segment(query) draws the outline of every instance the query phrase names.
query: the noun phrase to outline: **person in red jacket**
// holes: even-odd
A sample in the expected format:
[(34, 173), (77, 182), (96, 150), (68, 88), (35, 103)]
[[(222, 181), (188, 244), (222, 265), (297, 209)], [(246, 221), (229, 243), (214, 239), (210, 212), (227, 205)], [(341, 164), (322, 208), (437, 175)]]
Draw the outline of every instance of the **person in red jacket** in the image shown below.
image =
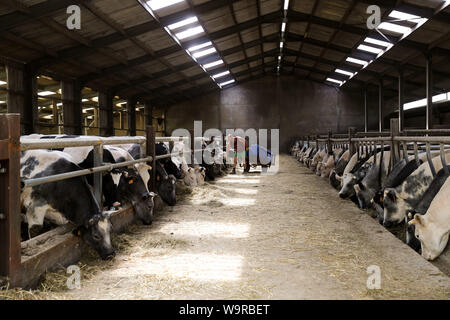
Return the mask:
[(239, 161), (244, 163), (244, 173), (246, 172), (246, 168), (247, 164), (245, 160), (246, 158), (246, 151), (247, 153), (249, 147), (248, 142), (247, 140), (241, 137), (237, 136), (234, 137), (230, 135), (228, 135), (227, 144), (227, 150), (228, 150), (232, 151), (232, 155), (234, 159), (233, 162), (233, 167), (232, 174), (236, 174), (236, 169), (238, 161), (239, 159)]

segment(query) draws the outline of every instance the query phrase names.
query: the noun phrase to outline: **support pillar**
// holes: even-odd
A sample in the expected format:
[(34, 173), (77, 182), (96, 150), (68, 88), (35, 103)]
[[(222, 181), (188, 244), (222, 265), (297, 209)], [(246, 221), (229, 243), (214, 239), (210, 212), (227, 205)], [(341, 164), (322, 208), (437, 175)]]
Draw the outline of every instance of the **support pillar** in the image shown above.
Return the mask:
[(38, 118), (37, 79), (35, 70), (28, 66), (14, 65), (6, 65), (7, 83), (8, 94), (7, 95), (7, 107), (8, 113), (20, 113), (21, 131), (22, 135), (30, 134), (38, 132)]
[(128, 99), (127, 102), (127, 115), (128, 127), (128, 131), (130, 136), (136, 136), (136, 100), (134, 99)]
[(432, 129), (433, 127), (433, 104), (432, 100), (433, 94), (433, 83), (432, 62), (432, 55), (428, 54), (426, 58), (426, 94), (427, 98), (426, 115), (426, 130)]
[(114, 136), (114, 126), (113, 105), (113, 100), (114, 96), (111, 92), (107, 91), (100, 91), (99, 94), (99, 120), (100, 136), (107, 137)]
[(81, 85), (79, 81), (74, 80), (70, 81), (61, 81), (62, 95), (63, 108), (64, 126), (64, 133), (72, 135), (82, 135), (82, 118), (81, 95)]

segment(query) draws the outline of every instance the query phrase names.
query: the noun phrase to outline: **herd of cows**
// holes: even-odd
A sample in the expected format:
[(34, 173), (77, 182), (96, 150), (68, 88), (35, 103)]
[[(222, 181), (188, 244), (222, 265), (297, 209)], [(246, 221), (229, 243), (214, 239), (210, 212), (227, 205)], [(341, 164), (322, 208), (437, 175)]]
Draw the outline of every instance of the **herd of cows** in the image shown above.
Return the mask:
[[(75, 233), (99, 253), (102, 259), (112, 258), (116, 252), (111, 243), (112, 226), (110, 220), (110, 215), (125, 203), (133, 205), (136, 218), (146, 225), (151, 225), (153, 218), (154, 198), (157, 194), (164, 202), (171, 206), (176, 205), (176, 193), (177, 179), (186, 185), (193, 187), (204, 184), (205, 180), (213, 180), (217, 177), (223, 175), (227, 168), (223, 160), (223, 165), (218, 163), (189, 166), (180, 151), (187, 150), (183, 142), (175, 142), (172, 150), (173, 156), (157, 160), (155, 169), (145, 163), (141, 163), (108, 171), (102, 174), (102, 203), (98, 203), (94, 196), (92, 175), (79, 177), (28, 187), (22, 186), (21, 201), (23, 238), (32, 238), (42, 232), (44, 224), (59, 225), (71, 223), (76, 226)], [(40, 178), (94, 167), (94, 147), (70, 147), (70, 148), (46, 150), (29, 150), (21, 153), (20, 174), (22, 180)], [(141, 155), (140, 145), (130, 144), (131, 145), (103, 146), (103, 162), (114, 164), (139, 159)], [(48, 136), (35, 134), (21, 137), (21, 139), (82, 139), (95, 137), (62, 135)], [(170, 154), (168, 143), (159, 143), (154, 147), (157, 156)], [(150, 190), (151, 169), (156, 171), (156, 194)], [(208, 151), (209, 146), (206, 141), (202, 144), (204, 151)], [(211, 149), (213, 153), (218, 151)]]
[(349, 150), (338, 148), (328, 152), (326, 147), (317, 147), (297, 141), (291, 148), (291, 154), (301, 163), (305, 165), (323, 178), (328, 179), (331, 185), (338, 190), (340, 198), (351, 200), (362, 209), (372, 209), (376, 210), (379, 223), (388, 228), (399, 225), (404, 224), (406, 235), (406, 243), (428, 260), (434, 260), (443, 252), (447, 245), (450, 231), (450, 178), (450, 166), (443, 166), (443, 157), (446, 164), (450, 163), (450, 149), (441, 157), (439, 152), (431, 152), (431, 160), (435, 169), (434, 174), (427, 158), (426, 152), (420, 153), (416, 156), (405, 157), (392, 166), (390, 162), (391, 155), (388, 147), (383, 150), (375, 148), (372, 152), (350, 154)]

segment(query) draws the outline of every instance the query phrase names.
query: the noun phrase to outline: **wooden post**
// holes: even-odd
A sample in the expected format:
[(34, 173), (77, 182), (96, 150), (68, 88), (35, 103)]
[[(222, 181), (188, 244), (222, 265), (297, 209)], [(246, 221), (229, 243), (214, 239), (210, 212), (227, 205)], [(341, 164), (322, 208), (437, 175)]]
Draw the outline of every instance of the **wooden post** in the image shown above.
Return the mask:
[(427, 98), (426, 96), (427, 101), (426, 112), (426, 130), (429, 130), (433, 128), (433, 104), (432, 100), (433, 92), (433, 82), (432, 61), (432, 57), (431, 53), (427, 55), (426, 59), (426, 90)]
[(81, 96), (81, 85), (79, 81), (74, 80), (74, 81), (61, 81), (62, 93), (63, 108), (64, 124), (64, 133), (74, 135), (82, 135), (82, 119)]
[(136, 136), (136, 100), (134, 99), (128, 99), (127, 102), (127, 115), (128, 127), (128, 131), (130, 136)]
[(38, 114), (37, 89), (37, 78), (34, 71), (30, 68), (16, 65), (7, 65), (6, 68), (8, 95), (7, 93), (8, 109), (8, 113), (16, 113), (20, 114), (21, 120), (21, 134), (29, 134), (37, 132)]
[(348, 130), (349, 142), (349, 146), (350, 158), (356, 152), (354, 142), (352, 142), (352, 140), (354, 137), (356, 132), (356, 128), (354, 127), (349, 127)]
[(146, 136), (147, 140), (146, 147), (147, 148), (146, 152), (147, 156), (151, 156), (153, 158), (152, 163), (151, 177), (149, 183), (150, 183), (149, 188), (150, 191), (156, 192), (156, 162), (155, 155), (156, 157), (155, 146), (155, 134), (154, 127), (152, 126), (146, 126)]
[(21, 244), (20, 201), (20, 114), (1, 114), (0, 117), (0, 213), (0, 276), (7, 277), (11, 286), (18, 286), (21, 282)]
[(114, 135), (114, 127), (113, 104), (113, 99), (114, 95), (109, 91), (99, 92), (99, 122), (98, 120), (100, 131), (100, 136), (106, 136), (106, 137)]
[(150, 103), (151, 102), (146, 101), (145, 104), (144, 108), (145, 120), (144, 126), (153, 126), (153, 120), (152, 122), (153, 113), (153, 109)]
[(398, 136), (400, 135), (399, 124), (399, 119), (390, 119), (390, 126), (391, 136), (392, 142), (391, 140), (392, 145), (391, 156), (391, 162), (392, 166), (395, 165), (398, 160), (400, 160), (400, 147), (398, 142), (394, 142), (393, 138)]
[(331, 143), (332, 136), (332, 132), (330, 129), (328, 132), (327, 144), (328, 150), (328, 154), (332, 154), (332, 141)]

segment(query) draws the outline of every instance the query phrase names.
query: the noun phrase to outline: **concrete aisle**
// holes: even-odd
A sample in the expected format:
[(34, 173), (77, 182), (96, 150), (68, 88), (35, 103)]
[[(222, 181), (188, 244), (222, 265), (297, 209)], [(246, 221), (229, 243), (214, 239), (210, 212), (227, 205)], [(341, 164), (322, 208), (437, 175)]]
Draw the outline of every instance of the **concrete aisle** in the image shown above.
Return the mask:
[[(257, 173), (224, 177), (213, 184), (196, 189), (175, 207), (164, 209), (151, 227), (137, 226), (130, 234), (119, 237), (121, 248), (116, 258), (102, 271), (82, 282), (82, 289), (58, 293), (56, 298), (79, 299), (369, 299), (373, 298), (418, 299), (449, 299), (450, 279), (349, 202), (339, 199), (337, 192), (330, 187), (328, 182), (314, 175), (289, 156), (281, 156), (279, 174), (263, 176)], [(380, 266), (382, 277), (381, 290), (367, 290), (367, 268), (372, 265)]]

